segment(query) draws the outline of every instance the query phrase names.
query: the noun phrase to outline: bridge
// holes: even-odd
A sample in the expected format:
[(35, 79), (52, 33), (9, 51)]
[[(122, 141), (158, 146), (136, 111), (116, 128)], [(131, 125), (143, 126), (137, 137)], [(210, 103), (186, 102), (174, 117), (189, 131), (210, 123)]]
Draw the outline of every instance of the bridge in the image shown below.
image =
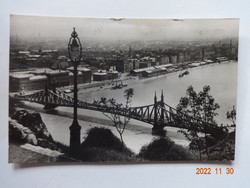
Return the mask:
[[(157, 101), (156, 93), (155, 95), (153, 104), (142, 106), (126, 108), (119, 107), (117, 108), (111, 108), (100, 104), (95, 102), (94, 103), (90, 103), (78, 100), (77, 104), (78, 108), (90, 110), (99, 111), (105, 113), (111, 113), (121, 115), (153, 125), (152, 134), (157, 134), (162, 131), (165, 126), (175, 127), (179, 128), (190, 129), (209, 134), (214, 132), (218, 127), (213, 124), (209, 124), (204, 122), (200, 119), (195, 118), (179, 112), (174, 108), (168, 105), (164, 101), (164, 97), (162, 92), (160, 101)], [(44, 105), (44, 109), (49, 109), (54, 108), (58, 106), (73, 107), (74, 102), (74, 98), (56, 89), (51, 90), (46, 88), (45, 89), (32, 94), (24, 95), (15, 95), (14, 99), (21, 101), (26, 101), (38, 103)]]

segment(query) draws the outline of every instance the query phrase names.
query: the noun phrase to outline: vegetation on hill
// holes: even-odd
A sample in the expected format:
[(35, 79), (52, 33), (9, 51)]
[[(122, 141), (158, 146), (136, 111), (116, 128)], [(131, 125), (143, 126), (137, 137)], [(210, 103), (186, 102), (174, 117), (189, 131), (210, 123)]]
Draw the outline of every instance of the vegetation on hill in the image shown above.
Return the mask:
[(176, 144), (167, 137), (165, 138), (161, 137), (161, 138), (154, 139), (151, 143), (142, 147), (139, 153), (139, 157), (140, 157), (146, 160), (155, 161), (181, 161), (192, 160), (191, 154), (189, 153), (187, 149), (181, 146)]
[(118, 138), (112, 133), (110, 129), (94, 127), (88, 131), (88, 135), (84, 141), (81, 145), (80, 159), (83, 161), (88, 161), (103, 162), (101, 161), (116, 162), (118, 161), (123, 162), (132, 161), (136, 161), (138, 160), (133, 152), (123, 144), (122, 143), (119, 138)]

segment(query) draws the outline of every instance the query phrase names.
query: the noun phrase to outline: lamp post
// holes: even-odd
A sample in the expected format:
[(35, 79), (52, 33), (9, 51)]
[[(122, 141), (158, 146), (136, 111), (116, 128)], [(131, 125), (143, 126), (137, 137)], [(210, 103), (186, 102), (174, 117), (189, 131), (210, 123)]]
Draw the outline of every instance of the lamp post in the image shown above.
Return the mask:
[(77, 92), (77, 72), (78, 74), (77, 68), (80, 62), (80, 61), (82, 54), (82, 46), (78, 37), (78, 35), (74, 28), (73, 27), (73, 31), (69, 40), (68, 47), (69, 58), (70, 58), (74, 68), (73, 70), (74, 78), (74, 119), (72, 124), (70, 127), (70, 148), (71, 154), (75, 155), (79, 153), (80, 147), (80, 138), (81, 128), (79, 124), (78, 125), (77, 114), (77, 103), (78, 99)]

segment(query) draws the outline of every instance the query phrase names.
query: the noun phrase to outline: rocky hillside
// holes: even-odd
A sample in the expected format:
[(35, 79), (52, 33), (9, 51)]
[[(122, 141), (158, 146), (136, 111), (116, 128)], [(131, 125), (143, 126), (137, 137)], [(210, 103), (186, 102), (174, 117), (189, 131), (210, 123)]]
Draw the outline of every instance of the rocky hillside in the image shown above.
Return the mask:
[(54, 150), (58, 149), (57, 148), (51, 135), (45, 125), (39, 113), (29, 112), (25, 110), (20, 110), (15, 113), (10, 119), (9, 117), (9, 137), (10, 141), (13, 141), (24, 144), (24, 143), (28, 143), (36, 146), (40, 146), (44, 148), (48, 148)]

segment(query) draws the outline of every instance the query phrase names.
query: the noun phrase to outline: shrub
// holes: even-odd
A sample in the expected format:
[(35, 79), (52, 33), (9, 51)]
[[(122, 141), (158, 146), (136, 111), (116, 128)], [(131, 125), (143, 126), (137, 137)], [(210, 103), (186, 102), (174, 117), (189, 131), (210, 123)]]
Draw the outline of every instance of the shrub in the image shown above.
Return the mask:
[(134, 154), (129, 154), (125, 152), (121, 152), (110, 149), (106, 149), (93, 147), (89, 147), (81, 150), (81, 155), (79, 159), (82, 161), (89, 162), (129, 162), (127, 161), (133, 162), (138, 161), (138, 160)]
[(95, 128), (90, 129), (87, 134), (88, 135), (82, 144), (82, 147), (93, 147), (109, 149), (118, 150), (118, 151), (121, 150), (121, 146), (122, 144), (119, 138), (118, 138), (112, 133), (110, 129), (94, 127)]
[(210, 156), (211, 156), (210, 160), (217, 161), (227, 161), (234, 160), (235, 152), (235, 146), (234, 141), (224, 140), (222, 141), (221, 141), (215, 146), (211, 148), (210, 149)]
[(119, 138), (118, 138), (112, 133), (110, 129), (94, 127), (88, 131), (88, 135), (84, 141), (81, 145), (81, 150), (79, 159), (83, 161), (115, 161), (135, 161), (137, 160), (134, 153), (124, 145), (122, 145), (122, 143)]
[(54, 141), (54, 143), (57, 147), (58, 149), (57, 150), (67, 155), (69, 155), (70, 151), (70, 147), (67, 145), (57, 141)]
[(9, 97), (9, 116), (11, 116), (16, 113), (16, 104), (19, 102), (17, 100), (10, 96)]
[(147, 160), (158, 161), (172, 161), (187, 160), (191, 160), (191, 158), (187, 150), (181, 146), (176, 144), (168, 138), (157, 138), (159, 139), (154, 139), (152, 142), (147, 145), (142, 147), (138, 156)]

